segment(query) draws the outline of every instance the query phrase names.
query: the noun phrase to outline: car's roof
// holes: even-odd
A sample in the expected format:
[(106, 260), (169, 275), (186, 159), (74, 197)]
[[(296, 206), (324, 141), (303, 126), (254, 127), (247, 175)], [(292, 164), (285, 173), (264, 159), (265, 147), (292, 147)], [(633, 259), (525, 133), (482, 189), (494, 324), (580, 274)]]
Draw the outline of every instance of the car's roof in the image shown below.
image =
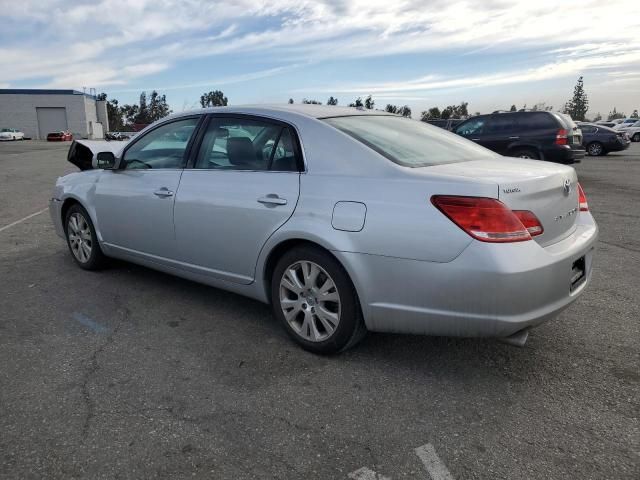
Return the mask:
[(218, 107), (212, 107), (180, 113), (173, 116), (181, 116), (193, 114), (210, 113), (236, 113), (260, 115), (276, 114), (278, 116), (283, 116), (290, 115), (295, 116), (300, 115), (317, 119), (344, 116), (369, 115), (394, 115), (381, 110), (368, 109), (352, 107), (346, 107), (310, 104), (261, 104), (256, 105), (245, 105)]

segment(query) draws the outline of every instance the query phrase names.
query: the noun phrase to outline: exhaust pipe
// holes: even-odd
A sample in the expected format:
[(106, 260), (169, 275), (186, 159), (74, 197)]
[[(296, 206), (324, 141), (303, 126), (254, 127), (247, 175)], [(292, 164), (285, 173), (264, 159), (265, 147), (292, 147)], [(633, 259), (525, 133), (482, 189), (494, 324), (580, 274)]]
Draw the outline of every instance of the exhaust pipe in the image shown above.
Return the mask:
[(524, 329), (519, 331), (507, 337), (503, 337), (498, 339), (500, 341), (507, 344), (518, 347), (524, 347), (528, 338), (529, 332), (529, 328)]

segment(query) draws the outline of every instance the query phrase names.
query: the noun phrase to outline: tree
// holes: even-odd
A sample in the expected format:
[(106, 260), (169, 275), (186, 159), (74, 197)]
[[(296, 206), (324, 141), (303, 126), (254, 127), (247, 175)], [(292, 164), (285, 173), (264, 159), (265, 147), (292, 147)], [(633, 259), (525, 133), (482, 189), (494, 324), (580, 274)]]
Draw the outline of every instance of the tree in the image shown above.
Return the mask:
[(616, 108), (614, 107), (613, 111), (609, 112), (607, 119), (609, 121), (622, 118), (625, 118), (625, 114), (621, 112), (617, 112)]
[(574, 93), (572, 99), (565, 103), (564, 112), (570, 115), (574, 120), (583, 121), (588, 110), (588, 97), (584, 90), (583, 81), (583, 77), (580, 76), (574, 89)]
[(288, 101), (288, 104), (294, 104), (294, 101), (291, 97)]
[(510, 109), (510, 112), (516, 112), (517, 110), (517, 108), (515, 104), (513, 104)]
[(534, 111), (551, 111), (553, 110), (553, 106), (549, 106), (544, 102), (538, 102), (533, 106), (531, 110)]
[(361, 97), (358, 97), (354, 102), (349, 104), (349, 107), (364, 107), (363, 101), (362, 101)]
[(308, 99), (304, 98), (302, 101), (303, 104), (309, 104), (322, 105), (322, 102), (312, 99)]
[(219, 90), (216, 90), (203, 93), (200, 98), (200, 103), (203, 108), (221, 106), (228, 106), (228, 97), (224, 96), (223, 92)]
[(385, 108), (385, 111), (391, 113), (400, 115), (404, 117), (411, 117), (411, 111), (410, 107), (407, 106), (409, 105), (400, 106), (396, 106), (391, 104), (387, 104)]
[(365, 100), (364, 103), (365, 108), (368, 109), (373, 109), (375, 105), (375, 103), (370, 94)]
[[(152, 123), (158, 120), (167, 116), (173, 112), (169, 107), (166, 101), (166, 95), (160, 95), (157, 91), (153, 90), (151, 93), (148, 108), (148, 123)], [(138, 123), (144, 123), (143, 121)]]
[(421, 121), (427, 122), (428, 120), (439, 119), (441, 118), (441, 112), (439, 108), (437, 107), (432, 107), (427, 111), (423, 111), (421, 114)]
[(97, 100), (102, 101), (106, 101), (107, 116), (108, 120), (109, 127), (109, 131), (122, 131), (124, 127), (123, 115), (121, 107), (120, 107), (117, 99), (107, 100), (107, 94), (103, 92), (96, 96)]
[(594, 117), (592, 121), (596, 122), (602, 120), (602, 115), (599, 113), (597, 113), (595, 117)]
[(151, 92), (148, 102), (146, 91), (140, 94), (138, 105), (123, 105), (120, 109), (121, 116), (125, 118), (128, 125), (135, 124), (150, 124), (172, 113), (166, 101), (166, 95), (161, 95), (155, 90)]
[(147, 103), (147, 99), (146, 92), (143, 91), (140, 95), (139, 100), (139, 104), (136, 117), (134, 119), (134, 123), (147, 124), (151, 123), (150, 119), (149, 110)]
[(334, 96), (330, 96), (328, 100), (327, 101), (327, 105), (331, 105), (334, 106), (338, 104), (338, 99), (333, 97)]
[(398, 108), (398, 109), (397, 113), (400, 115), (404, 117), (411, 118), (412, 112), (409, 106), (408, 105), (404, 105), (404, 106)]
[(630, 118), (639, 118), (638, 110), (636, 108), (631, 115)]

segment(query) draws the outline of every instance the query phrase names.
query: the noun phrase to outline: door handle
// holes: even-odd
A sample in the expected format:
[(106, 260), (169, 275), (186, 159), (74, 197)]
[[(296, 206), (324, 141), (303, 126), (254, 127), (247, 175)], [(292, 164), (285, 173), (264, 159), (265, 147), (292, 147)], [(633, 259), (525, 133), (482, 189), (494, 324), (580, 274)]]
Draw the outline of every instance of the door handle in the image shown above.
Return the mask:
[(518, 136), (510, 136), (509, 139), (513, 139), (513, 140), (521, 138)]
[(170, 197), (174, 195), (174, 192), (170, 190), (165, 187), (163, 187), (153, 192), (156, 196), (163, 198)]
[(471, 138), (472, 141), (478, 141), (481, 139), (479, 138)]
[(258, 198), (257, 201), (262, 204), (275, 206), (280, 205), (285, 205), (287, 204), (287, 200), (283, 198), (281, 198), (276, 194), (268, 194), (268, 195)]

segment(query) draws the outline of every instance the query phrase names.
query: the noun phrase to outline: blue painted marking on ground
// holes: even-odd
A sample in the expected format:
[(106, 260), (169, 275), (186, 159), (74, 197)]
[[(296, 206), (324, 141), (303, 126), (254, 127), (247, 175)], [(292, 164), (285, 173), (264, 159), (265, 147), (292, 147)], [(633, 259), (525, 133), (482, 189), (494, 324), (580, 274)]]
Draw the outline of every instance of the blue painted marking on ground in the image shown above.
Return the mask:
[(72, 318), (95, 333), (105, 333), (109, 330), (107, 328), (94, 321), (87, 316), (81, 313), (75, 312), (72, 314)]

